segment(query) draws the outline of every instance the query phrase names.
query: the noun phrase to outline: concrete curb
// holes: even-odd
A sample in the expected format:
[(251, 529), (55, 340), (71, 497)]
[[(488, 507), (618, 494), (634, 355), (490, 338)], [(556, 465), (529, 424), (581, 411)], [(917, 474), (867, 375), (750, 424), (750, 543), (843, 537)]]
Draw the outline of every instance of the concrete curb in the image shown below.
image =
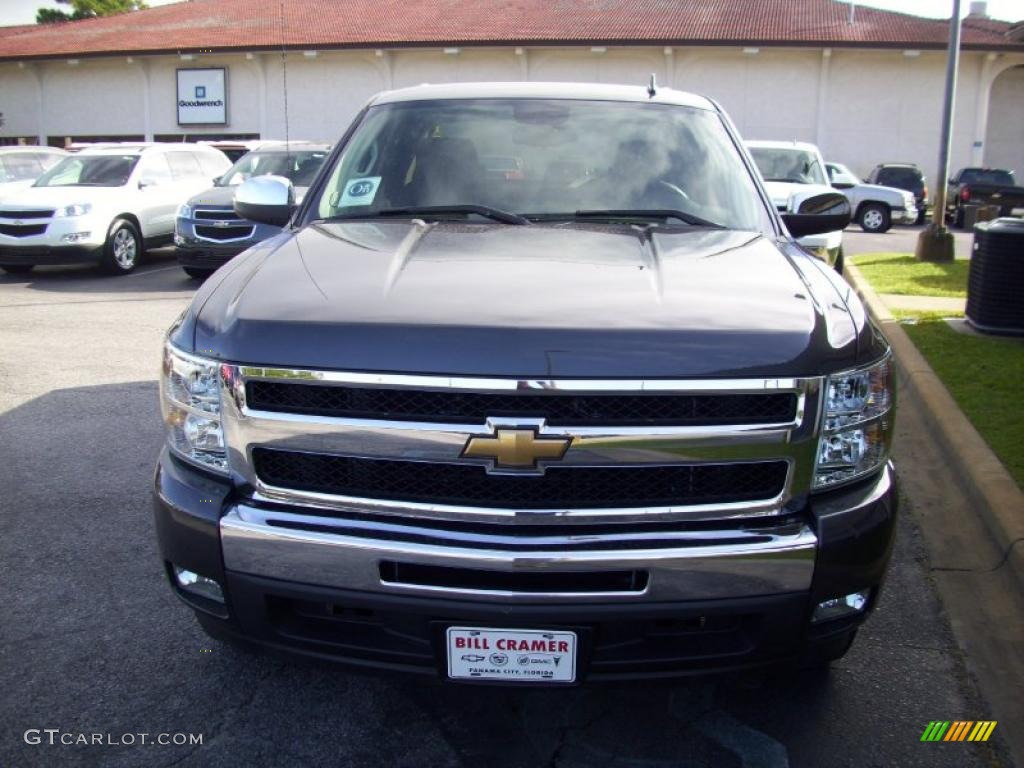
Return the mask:
[(960, 409), (947, 389), (888, 309), (855, 266), (846, 263), (844, 273), (889, 341), (898, 367), (904, 373), (901, 383), (914, 390), (928, 416), (933, 436), (941, 443), (944, 453), (951, 459), (951, 468), (962, 481), (976, 513), (980, 515), (1009, 567), (1024, 589), (1024, 493), (982, 437)]

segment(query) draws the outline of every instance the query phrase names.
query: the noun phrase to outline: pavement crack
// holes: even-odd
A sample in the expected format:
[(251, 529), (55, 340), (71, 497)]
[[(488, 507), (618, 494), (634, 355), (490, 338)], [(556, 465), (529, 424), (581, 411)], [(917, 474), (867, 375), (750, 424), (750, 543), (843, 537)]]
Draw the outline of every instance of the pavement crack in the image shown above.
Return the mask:
[(980, 574), (994, 573), (1003, 567), (1007, 562), (1014, 547), (1024, 541), (1024, 537), (1019, 537), (1010, 543), (1007, 547), (998, 563), (990, 568), (968, 568), (960, 567), (932, 566), (930, 570), (936, 572), (971, 573)]

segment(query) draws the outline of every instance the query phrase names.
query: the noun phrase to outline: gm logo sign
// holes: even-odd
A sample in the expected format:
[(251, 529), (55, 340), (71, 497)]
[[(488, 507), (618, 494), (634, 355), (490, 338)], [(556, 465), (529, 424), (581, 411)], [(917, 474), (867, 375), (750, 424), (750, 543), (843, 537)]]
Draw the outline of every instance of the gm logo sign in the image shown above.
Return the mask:
[(194, 97), (197, 99), (202, 99), (206, 98), (206, 86), (195, 86), (194, 91)]

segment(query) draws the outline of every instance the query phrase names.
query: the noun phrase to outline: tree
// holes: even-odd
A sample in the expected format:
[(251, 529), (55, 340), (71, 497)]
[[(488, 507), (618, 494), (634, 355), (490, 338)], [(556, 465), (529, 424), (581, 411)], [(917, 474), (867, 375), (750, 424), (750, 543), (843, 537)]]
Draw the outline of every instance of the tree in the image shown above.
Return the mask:
[(68, 13), (61, 9), (41, 8), (37, 10), (36, 19), (37, 23), (42, 24), (91, 18), (143, 9), (148, 6), (141, 0), (56, 0), (59, 4), (71, 6), (72, 11)]

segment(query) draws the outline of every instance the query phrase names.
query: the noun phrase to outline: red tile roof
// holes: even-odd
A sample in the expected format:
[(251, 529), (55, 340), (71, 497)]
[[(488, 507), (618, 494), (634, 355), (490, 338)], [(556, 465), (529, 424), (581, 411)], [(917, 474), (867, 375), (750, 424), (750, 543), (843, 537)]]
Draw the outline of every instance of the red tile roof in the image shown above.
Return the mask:
[[(855, 23), (848, 23), (849, 5), (835, 0), (344, 0), (284, 0), (193, 0), (115, 16), (60, 24), (17, 28), (15, 33), (0, 32), (0, 59), (33, 58), (234, 49), (321, 48), (512, 44), (731, 44), (943, 48), (948, 38), (947, 22), (857, 6)], [(962, 37), (963, 48), (1024, 51), (1024, 41), (1008, 38), (1009, 23), (980, 19), (965, 21)]]

